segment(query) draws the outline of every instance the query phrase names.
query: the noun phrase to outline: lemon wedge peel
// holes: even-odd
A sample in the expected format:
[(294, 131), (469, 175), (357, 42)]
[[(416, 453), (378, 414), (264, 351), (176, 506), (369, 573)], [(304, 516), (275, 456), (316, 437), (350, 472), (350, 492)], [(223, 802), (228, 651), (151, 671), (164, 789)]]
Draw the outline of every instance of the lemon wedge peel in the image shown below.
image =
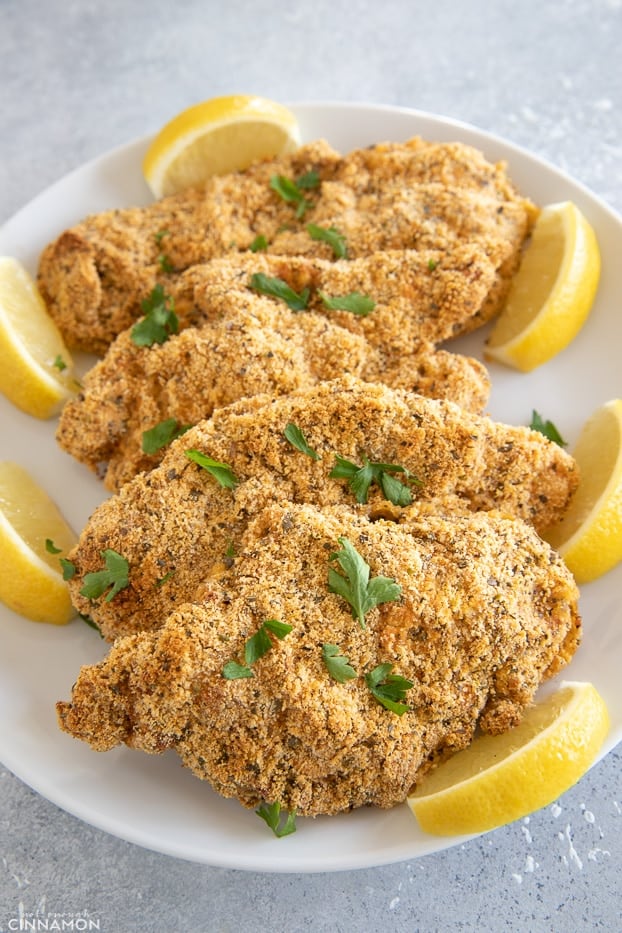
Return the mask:
[(294, 114), (281, 104), (265, 98), (247, 95), (229, 95), (204, 101), (184, 110), (162, 127), (149, 146), (143, 161), (143, 175), (154, 195), (160, 198), (191, 186), (201, 184), (213, 175), (242, 170), (255, 160), (281, 155), (297, 149), (301, 142), (299, 126)]
[(485, 347), (485, 357), (527, 373), (548, 361), (568, 346), (581, 330), (593, 306), (600, 278), (601, 260), (596, 234), (587, 219), (573, 202), (567, 201), (545, 206), (538, 216), (519, 269), (511, 284), (506, 304), (498, 318)]
[(424, 831), (438, 836), (447, 836), (483, 833), (526, 816), (552, 803), (579, 780), (595, 761), (609, 731), (610, 723), (606, 703), (591, 683), (562, 682), (558, 690), (541, 702), (528, 708), (521, 723), (513, 730), (496, 736), (484, 735), (476, 737), (470, 747), (458, 753), (424, 778), (419, 788), (408, 797), (408, 805)]
[[(73, 373), (73, 360), (55, 323), (49, 315), (33, 278), (19, 260), (5, 256), (0, 258), (0, 390), (16, 407), (37, 418), (47, 419), (57, 414), (64, 402), (74, 394), (76, 385)], [(63, 369), (58, 368), (58, 361), (62, 361)]]
[(560, 554), (579, 584), (587, 583), (606, 573), (622, 560), (622, 399), (613, 399), (597, 409), (584, 425), (572, 453), (578, 465), (581, 479), (567, 512), (559, 524), (544, 532), (544, 537)]
[[(0, 465), (0, 599), (13, 611), (33, 621), (64, 625), (77, 614), (70, 601), (69, 589), (61, 573), (60, 557), (66, 556), (76, 542), (77, 537), (49, 496), (22, 467), (9, 461), (2, 461)], [(45, 544), (48, 538), (60, 552), (56, 554), (48, 553)]]

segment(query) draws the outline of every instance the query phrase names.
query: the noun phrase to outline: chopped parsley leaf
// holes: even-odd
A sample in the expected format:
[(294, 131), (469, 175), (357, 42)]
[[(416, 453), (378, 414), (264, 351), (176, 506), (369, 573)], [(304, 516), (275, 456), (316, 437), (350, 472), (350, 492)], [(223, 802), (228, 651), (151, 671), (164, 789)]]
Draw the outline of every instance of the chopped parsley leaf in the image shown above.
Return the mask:
[(327, 228), (311, 223), (307, 225), (307, 231), (313, 240), (326, 242), (332, 248), (335, 258), (347, 258), (347, 246), (345, 236), (333, 227)]
[(62, 549), (56, 547), (51, 539), (47, 538), (45, 541), (45, 548), (47, 553), (54, 555), (60, 553)]
[(308, 209), (313, 206), (311, 201), (307, 200), (303, 192), (308, 186), (303, 187), (297, 182), (282, 175), (273, 175), (270, 180), (270, 186), (282, 199), (291, 204), (296, 206), (296, 216), (298, 219), (302, 218)]
[(254, 273), (251, 277), (247, 287), (259, 293), (282, 300), (294, 311), (301, 311), (306, 309), (309, 300), (310, 292), (309, 288), (305, 288), (299, 293), (295, 292), (285, 281), (279, 278), (267, 276), (263, 273)]
[(320, 290), (318, 293), (324, 305), (331, 310), (343, 310), (354, 314), (360, 317), (364, 317), (368, 315), (374, 310), (376, 303), (371, 297), (358, 292), (349, 293), (339, 296), (329, 296)]
[(421, 481), (404, 467), (394, 464), (378, 462), (373, 462), (364, 457), (364, 463), (362, 467), (336, 454), (336, 464), (328, 475), (332, 478), (348, 480), (351, 489), (359, 503), (364, 504), (368, 501), (369, 489), (372, 483), (376, 483), (382, 490), (386, 498), (395, 505), (403, 507), (409, 505), (412, 501), (412, 495), (408, 486), (391, 476), (394, 472), (403, 474), (407, 483), (422, 485)]
[(109, 590), (105, 598), (105, 602), (109, 602), (123, 589), (129, 585), (129, 563), (121, 554), (111, 549), (101, 551), (106, 570), (87, 573), (84, 577), (83, 585), (79, 593), (89, 599), (97, 599)]
[(233, 490), (239, 481), (233, 472), (230, 466), (219, 461), (215, 460), (195, 449), (190, 449), (185, 451), (185, 456), (190, 460), (196, 463), (216, 479), (220, 485)]
[(263, 819), (277, 837), (280, 838), (293, 833), (297, 830), (295, 823), (296, 815), (296, 811), (289, 811), (283, 823), (281, 816), (281, 804), (277, 801), (271, 804), (263, 802), (255, 812), (261, 819)]
[(562, 447), (566, 447), (567, 443), (562, 437), (554, 423), (549, 420), (544, 420), (540, 414), (536, 410), (532, 410), (532, 417), (529, 427), (534, 430), (542, 434), (550, 440)]
[(63, 580), (68, 581), (72, 579), (75, 575), (77, 571), (76, 567), (74, 563), (68, 559), (64, 558), (60, 558), (59, 560), (63, 573), (62, 572)]
[(54, 360), (52, 365), (56, 368), (61, 372), (67, 368), (67, 364), (59, 354)]
[(293, 447), (315, 460), (321, 459), (320, 455), (312, 448), (309, 445), (301, 429), (297, 427), (294, 423), (289, 422), (283, 432), (285, 437)]
[(178, 333), (178, 319), (174, 311), (174, 300), (171, 295), (166, 294), (162, 285), (158, 283), (153, 289), (149, 297), (141, 302), (141, 308), (145, 316), (131, 328), (131, 338), (133, 343), (138, 346), (151, 346), (155, 343), (162, 344), (172, 335)]
[(189, 430), (192, 425), (180, 425), (175, 418), (169, 418), (158, 423), (154, 427), (143, 432), (141, 447), (144, 454), (153, 455)]
[(268, 239), (262, 234), (258, 234), (253, 240), (249, 246), (249, 250), (253, 252), (263, 251), (267, 250), (268, 246)]
[(328, 578), (328, 590), (344, 598), (351, 607), (353, 617), (359, 621), (361, 628), (365, 629), (365, 614), (382, 603), (397, 600), (400, 596), (403, 588), (392, 579), (382, 576), (370, 578), (370, 567), (348, 539), (340, 536), (338, 540), (343, 549), (330, 555), (330, 560), (336, 560), (344, 573), (340, 573), (332, 567), (329, 567)]
[(234, 661), (229, 661), (223, 666), (222, 673), (224, 678), (229, 680), (250, 678), (254, 677), (254, 674), (248, 666), (239, 664)]
[(339, 653), (340, 651), (339, 646), (328, 643), (322, 644), (322, 657), (329, 673), (332, 678), (340, 683), (344, 683), (359, 676), (349, 663), (347, 658)]
[(175, 267), (167, 255), (163, 253), (158, 255), (157, 260), (161, 270), (166, 273), (170, 273), (175, 271)]
[(379, 703), (399, 716), (408, 711), (410, 707), (403, 702), (406, 692), (414, 686), (412, 682), (398, 675), (392, 674), (393, 664), (385, 663), (378, 666), (365, 675), (366, 682), (372, 694)]

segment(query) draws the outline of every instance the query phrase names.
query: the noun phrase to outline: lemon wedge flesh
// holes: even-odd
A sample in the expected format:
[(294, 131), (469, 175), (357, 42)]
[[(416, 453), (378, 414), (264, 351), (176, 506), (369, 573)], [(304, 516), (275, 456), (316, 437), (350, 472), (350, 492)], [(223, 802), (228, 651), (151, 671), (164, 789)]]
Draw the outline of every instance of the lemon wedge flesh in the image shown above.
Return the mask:
[[(77, 540), (75, 535), (49, 496), (33, 479), (27, 471), (16, 463), (3, 460), (0, 464), (0, 599), (12, 610), (34, 621), (65, 624), (76, 614), (71, 604), (68, 587), (62, 576), (60, 558), (66, 556)], [(58, 553), (51, 553), (45, 542), (49, 540)]]
[(477, 736), (468, 748), (456, 754), (423, 779), (420, 786), (407, 800), (423, 831), (444, 836), (485, 832), (525, 816), (551, 803), (580, 779), (595, 760), (609, 729), (609, 718), (605, 702), (591, 683), (564, 682), (557, 691), (541, 702), (528, 708), (520, 724), (504, 734)]
[(33, 278), (19, 261), (11, 257), (0, 257), (0, 390), (15, 405), (29, 414), (42, 419), (55, 415), (75, 390), (72, 358), (55, 323), (49, 315)]
[(572, 452), (580, 470), (580, 483), (561, 522), (544, 532), (544, 537), (560, 554), (579, 583), (586, 583), (604, 574), (622, 560), (622, 400), (616, 399), (603, 404), (586, 422)]
[(574, 202), (565, 201), (544, 207), (538, 217), (518, 271), (511, 284), (506, 304), (496, 322), (485, 348), (486, 357), (525, 372), (533, 370), (559, 353), (575, 338), (585, 322), (594, 302), (600, 275), (600, 253), (594, 230)]
[(143, 161), (143, 175), (154, 195), (159, 198), (202, 183), (211, 176), (245, 169), (255, 160), (268, 157), (274, 157), (296, 149), (300, 144), (300, 133), (297, 121), (293, 113), (280, 104), (265, 98), (246, 95), (233, 95), (210, 99), (182, 111), (162, 128), (150, 145)]

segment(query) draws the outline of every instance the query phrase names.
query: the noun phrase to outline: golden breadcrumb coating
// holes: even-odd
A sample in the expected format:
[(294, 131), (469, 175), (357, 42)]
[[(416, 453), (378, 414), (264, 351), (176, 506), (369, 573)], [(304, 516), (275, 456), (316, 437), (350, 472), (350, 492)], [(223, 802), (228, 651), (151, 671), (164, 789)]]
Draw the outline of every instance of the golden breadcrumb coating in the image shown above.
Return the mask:
[[(223, 795), (252, 808), (265, 800), (302, 815), (332, 814), (371, 804), (387, 808), (399, 803), (434, 764), (470, 743), (477, 725), (495, 733), (516, 724), (539, 684), (570, 661), (580, 637), (576, 584), (563, 563), (526, 523), (491, 512), (440, 517), (429, 515), (400, 523), (370, 519), (345, 506), (320, 510), (312, 506), (283, 503), (269, 506), (247, 527), (230, 569), (205, 580), (201, 601), (180, 604), (157, 630), (119, 639), (101, 663), (81, 669), (70, 700), (56, 705), (61, 729), (103, 751), (123, 743), (153, 754), (175, 748), (185, 766)], [(400, 597), (369, 610), (362, 628), (345, 599), (327, 587), (328, 568), (341, 540), (348, 539), (369, 566), (372, 579), (384, 575), (402, 587)], [(229, 661), (244, 663), (245, 643), (271, 618), (292, 627), (281, 639), (270, 635), (271, 648), (251, 665), (252, 677), (227, 680), (222, 670)], [(372, 693), (365, 676), (383, 663), (412, 684), (403, 697), (408, 709), (401, 716), (382, 705)], [(334, 645), (357, 675), (342, 683), (331, 677), (322, 653), (325, 644)]]
[[(62, 448), (103, 476), (108, 489), (116, 490), (141, 470), (152, 468), (161, 458), (163, 452), (143, 453), (143, 433), (171, 417), (180, 425), (192, 425), (210, 416), (214, 410), (245, 396), (264, 393), (276, 396), (349, 374), (438, 398), (446, 398), (470, 410), (482, 412), (489, 396), (489, 377), (485, 367), (474, 359), (435, 350), (429, 340), (447, 337), (460, 315), (480, 306), (492, 278), (492, 266), (476, 259), (468, 249), (456, 268), (429, 269), (429, 254), (415, 254), (404, 293), (396, 290), (395, 273), (402, 254), (380, 254), (367, 260), (337, 263), (255, 256), (221, 259), (192, 269), (183, 287), (192, 289), (195, 325), (152, 347), (136, 346), (129, 329), (117, 337), (99, 363), (85, 376), (81, 393), (64, 406), (56, 436)], [(282, 278), (297, 292), (313, 288), (308, 310), (294, 312), (283, 301), (257, 293), (247, 286), (253, 271)], [(327, 309), (318, 294), (342, 295), (354, 291), (373, 295), (379, 303), (367, 317)]]
[[(183, 270), (215, 258), (249, 250), (258, 235), (266, 238), (269, 253), (334, 260), (330, 245), (309, 235), (308, 224), (337, 229), (346, 238), (348, 259), (354, 260), (383, 250), (432, 250), (450, 256), (456, 248), (470, 243), (494, 265), (495, 277), (478, 313), (464, 321), (465, 330), (485, 321), (499, 309), (536, 213), (532, 204), (516, 192), (503, 163), (491, 164), (474, 148), (458, 143), (428, 143), (416, 137), (403, 144), (383, 144), (341, 156), (321, 140), (305, 145), (292, 155), (256, 164), (244, 172), (212, 178), (202, 187), (190, 189), (147, 206), (115, 210), (92, 215), (59, 236), (41, 255), (38, 280), (44, 300), (70, 346), (100, 353), (141, 314), (141, 303), (159, 281), (174, 295)], [(271, 188), (270, 178), (280, 175), (293, 180), (316, 172), (321, 184), (303, 193), (310, 206), (303, 214)]]
[[(222, 408), (173, 443), (159, 466), (136, 477), (94, 511), (71, 555), (77, 572), (70, 585), (76, 608), (96, 620), (106, 638), (160, 626), (173, 608), (194, 598), (203, 581), (238, 545), (250, 519), (272, 502), (310, 503), (320, 507), (356, 504), (348, 482), (330, 477), (338, 455), (362, 466), (365, 460), (400, 465), (421, 480), (422, 486), (412, 487), (415, 501), (443, 512), (497, 509), (523, 519), (540, 529), (552, 524), (562, 514), (579, 480), (574, 460), (557, 445), (529, 428), (508, 426), (468, 412), (450, 402), (427, 399), (413, 393), (346, 377), (274, 399), (258, 395)], [(79, 594), (86, 574), (102, 570), (102, 551), (112, 548), (129, 560), (129, 585), (108, 602), (104, 597), (92, 601)], [(238, 481), (233, 489), (222, 487), (211, 474), (187, 458), (186, 450), (196, 450), (230, 467)], [(289, 422), (298, 426), (320, 459), (315, 460), (289, 443), (283, 433)], [(391, 514), (390, 504), (374, 484), (367, 505), (359, 508), (378, 514)]]

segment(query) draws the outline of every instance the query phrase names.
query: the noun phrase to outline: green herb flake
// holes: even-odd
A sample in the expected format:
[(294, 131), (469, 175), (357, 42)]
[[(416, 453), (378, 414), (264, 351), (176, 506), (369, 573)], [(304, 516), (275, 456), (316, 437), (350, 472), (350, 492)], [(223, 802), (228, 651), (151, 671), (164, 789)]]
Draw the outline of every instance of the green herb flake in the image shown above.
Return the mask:
[(339, 683), (344, 683), (358, 676), (356, 672), (351, 666), (345, 656), (341, 655), (339, 646), (329, 643), (322, 644), (322, 657), (324, 662), (331, 677)]
[(62, 572), (63, 580), (68, 581), (74, 578), (77, 571), (77, 569), (74, 563), (68, 559), (64, 558), (60, 558), (59, 561), (61, 566)]
[(373, 311), (376, 306), (375, 301), (370, 296), (357, 292), (353, 292), (338, 296), (329, 296), (320, 290), (318, 293), (324, 305), (330, 310), (340, 310), (347, 311), (360, 317), (366, 317)]
[(233, 472), (230, 466), (222, 462), (215, 460), (195, 449), (190, 449), (185, 451), (185, 456), (205, 470), (217, 480), (220, 485), (226, 488), (234, 489), (239, 481)]
[(167, 255), (163, 253), (160, 253), (157, 258), (158, 264), (161, 270), (166, 273), (171, 273), (175, 271), (175, 267)]
[(330, 478), (347, 480), (358, 504), (367, 504), (370, 486), (375, 482), (381, 489), (385, 497), (395, 505), (403, 507), (409, 505), (412, 501), (412, 494), (408, 486), (394, 478), (391, 474), (398, 473), (403, 475), (407, 483), (422, 485), (421, 480), (402, 466), (394, 464), (379, 462), (373, 462), (364, 457), (364, 465), (360, 466), (336, 454), (336, 464), (329, 474)]
[(322, 182), (319, 173), (314, 170), (310, 170), (297, 178), (296, 183), (297, 187), (302, 190), (313, 190), (318, 188)]
[(161, 344), (178, 332), (178, 319), (174, 311), (174, 300), (170, 295), (166, 294), (162, 285), (158, 283), (153, 289), (149, 297), (141, 302), (141, 308), (145, 316), (131, 328), (131, 341), (138, 346), (151, 346), (156, 343)]
[(249, 246), (249, 250), (253, 253), (267, 250), (268, 246), (268, 241), (266, 237), (262, 234), (258, 234), (253, 240)]
[(97, 599), (109, 590), (105, 598), (105, 602), (110, 602), (118, 593), (129, 585), (129, 563), (121, 554), (111, 549), (106, 549), (101, 553), (105, 566), (105, 570), (88, 573), (84, 576), (83, 585), (79, 593), (89, 599)]
[(180, 425), (178, 421), (174, 418), (169, 418), (158, 423), (154, 427), (143, 432), (141, 448), (143, 452), (148, 455), (152, 455), (156, 453), (189, 430), (192, 425)]
[(281, 803), (277, 801), (271, 804), (263, 802), (255, 812), (270, 828), (276, 837), (280, 838), (296, 832), (296, 827), (295, 823), (296, 817), (296, 811), (288, 811), (285, 819), (283, 822), (281, 811)]
[(261, 294), (276, 298), (285, 302), (292, 311), (301, 311), (306, 309), (309, 301), (310, 291), (308, 288), (304, 288), (300, 293), (295, 292), (285, 281), (279, 278), (267, 276), (263, 273), (254, 273), (251, 277), (247, 287)]
[(428, 270), (431, 271), (435, 271), (438, 266), (438, 261), (431, 258), (428, 262)]
[(234, 661), (229, 661), (223, 666), (222, 673), (223, 677), (228, 680), (251, 678), (255, 675), (248, 666), (239, 664)]
[(321, 459), (320, 455), (312, 448), (309, 445), (301, 429), (296, 426), (293, 422), (289, 422), (283, 432), (285, 437), (291, 445), (301, 452), (312, 458), (313, 460), (317, 461)]
[(347, 258), (347, 246), (345, 236), (333, 227), (327, 228), (311, 223), (307, 225), (307, 231), (313, 240), (326, 242), (332, 249), (335, 258)]
[(562, 447), (566, 447), (567, 443), (562, 437), (554, 423), (549, 420), (544, 420), (540, 414), (536, 410), (532, 410), (532, 417), (529, 427), (534, 430), (542, 434), (553, 442)]
[(295, 181), (282, 175), (273, 175), (270, 180), (270, 186), (282, 199), (296, 207), (296, 216), (298, 219), (302, 218), (308, 209), (313, 206), (311, 201), (307, 200), (304, 194), (304, 190), (308, 190)]
[(366, 682), (372, 694), (379, 703), (387, 709), (401, 716), (411, 708), (403, 702), (406, 692), (414, 686), (412, 682), (401, 676), (392, 674), (393, 664), (385, 663), (378, 666), (365, 675)]
[(159, 246), (162, 240), (165, 236), (170, 235), (170, 231), (166, 228), (155, 233), (154, 236), (155, 241)]
[(353, 617), (359, 621), (361, 628), (365, 629), (365, 614), (382, 603), (397, 600), (400, 596), (403, 588), (392, 579), (382, 576), (370, 578), (370, 567), (347, 538), (340, 537), (341, 550), (330, 555), (330, 560), (336, 560), (344, 573), (341, 573), (329, 566), (328, 579), (328, 589), (345, 599), (351, 607)]
[(67, 368), (67, 364), (60, 355), (57, 355), (54, 360), (52, 365), (62, 373)]
[(55, 555), (61, 553), (61, 549), (56, 547), (51, 539), (47, 538), (45, 541), (45, 548), (46, 552)]

